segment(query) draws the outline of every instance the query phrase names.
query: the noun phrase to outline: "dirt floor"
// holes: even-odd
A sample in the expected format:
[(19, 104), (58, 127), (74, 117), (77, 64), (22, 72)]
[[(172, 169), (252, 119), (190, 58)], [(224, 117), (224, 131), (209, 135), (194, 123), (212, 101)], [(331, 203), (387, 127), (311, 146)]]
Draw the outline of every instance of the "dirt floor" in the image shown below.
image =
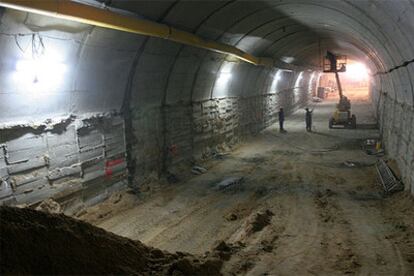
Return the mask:
[[(150, 196), (138, 198), (129, 193), (117, 194), (111, 200), (84, 212), (81, 218), (116, 234), (141, 241), (145, 244), (173, 252), (182, 251), (199, 254), (216, 249), (224, 262), (221, 272), (226, 275), (341, 275), (346, 274), (369, 275), (414, 275), (414, 199), (403, 192), (395, 194), (391, 197), (383, 197), (380, 187), (376, 180), (375, 166), (376, 157), (365, 154), (359, 147), (364, 139), (378, 136), (370, 104), (366, 102), (353, 102), (353, 112), (357, 115), (358, 129), (328, 129), (328, 119), (334, 108), (334, 101), (329, 101), (315, 105), (313, 133), (305, 132), (303, 109), (288, 117), (285, 124), (286, 134), (279, 133), (276, 126), (270, 127), (222, 159), (202, 164), (209, 170), (183, 183), (166, 185)], [(236, 184), (221, 189), (217, 184), (230, 177), (241, 177)], [(353, 167), (345, 166), (344, 161), (354, 163)]]

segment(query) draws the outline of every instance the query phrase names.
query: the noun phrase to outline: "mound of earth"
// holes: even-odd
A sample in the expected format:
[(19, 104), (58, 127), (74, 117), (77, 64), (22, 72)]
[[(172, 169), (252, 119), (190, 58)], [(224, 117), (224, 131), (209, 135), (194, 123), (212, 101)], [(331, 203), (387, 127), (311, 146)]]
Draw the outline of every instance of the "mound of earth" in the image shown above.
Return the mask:
[(30, 274), (57, 275), (61, 274), (82, 275), (93, 274), (97, 275), (108, 274), (139, 275), (219, 275), (222, 264), (220, 260), (210, 257), (196, 257), (186, 253), (178, 252), (174, 254), (146, 246), (140, 242), (121, 237), (81, 221), (73, 219), (61, 214), (49, 214), (30, 209), (22, 209), (2, 206), (0, 210), (0, 275), (15, 274)]

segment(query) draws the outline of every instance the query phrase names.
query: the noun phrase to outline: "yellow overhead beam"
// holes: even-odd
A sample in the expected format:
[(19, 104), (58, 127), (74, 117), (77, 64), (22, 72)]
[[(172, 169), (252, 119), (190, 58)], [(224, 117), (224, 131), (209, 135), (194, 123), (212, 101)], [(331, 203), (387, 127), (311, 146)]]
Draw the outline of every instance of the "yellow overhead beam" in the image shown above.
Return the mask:
[(131, 33), (161, 38), (196, 47), (214, 51), (219, 53), (231, 55), (243, 61), (256, 65), (273, 66), (273, 60), (269, 58), (258, 58), (233, 46), (205, 39), (191, 33), (174, 28), (167, 25), (114, 12), (110, 10), (96, 7), (68, 0), (0, 0), (0, 6), (27, 12), (33, 13), (69, 20), (92, 25)]

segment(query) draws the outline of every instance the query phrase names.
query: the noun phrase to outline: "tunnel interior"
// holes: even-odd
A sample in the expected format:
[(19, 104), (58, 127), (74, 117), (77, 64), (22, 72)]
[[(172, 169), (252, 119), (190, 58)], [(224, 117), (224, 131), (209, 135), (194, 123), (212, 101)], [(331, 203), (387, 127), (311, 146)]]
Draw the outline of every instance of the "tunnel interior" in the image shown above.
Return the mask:
[[(228, 53), (188, 45), (164, 38), (121, 31), (65, 18), (58, 18), (8, 6), (8, 1), (0, 1), (0, 168), (0, 205), (34, 207), (51, 198), (70, 216), (85, 208), (92, 207), (124, 189), (130, 189), (138, 193), (148, 186), (149, 179), (165, 179), (169, 186), (190, 178), (193, 166), (218, 157), (221, 152), (231, 152), (250, 139), (277, 123), (279, 109), (283, 108), (287, 119), (311, 104), (320, 86), (333, 88), (327, 100), (338, 101), (333, 74), (323, 74), (323, 62), (327, 51), (347, 56), (350, 71), (341, 75), (345, 93), (349, 93), (351, 100), (367, 102), (377, 127), (377, 135), (388, 158), (395, 160), (400, 172), (405, 194), (414, 194), (414, 18), (414, 3), (409, 0), (387, 1), (316, 0), (196, 1), (165, 0), (159, 1), (81, 0), (74, 2), (113, 13), (165, 25), (197, 36), (203, 41), (212, 41), (231, 46), (251, 55), (271, 60), (272, 66), (254, 65)], [(328, 128), (327, 120), (323, 127)]]

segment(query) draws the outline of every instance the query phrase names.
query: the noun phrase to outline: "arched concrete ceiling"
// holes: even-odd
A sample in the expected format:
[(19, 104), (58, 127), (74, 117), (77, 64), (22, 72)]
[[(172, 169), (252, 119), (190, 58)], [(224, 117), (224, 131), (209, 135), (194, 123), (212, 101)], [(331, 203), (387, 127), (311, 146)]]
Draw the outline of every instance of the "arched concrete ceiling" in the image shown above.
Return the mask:
[[(321, 36), (326, 37), (327, 31), (333, 45), (336, 40), (343, 40), (344, 35), (362, 43), (358, 50), (371, 51), (376, 53), (389, 68), (411, 57), (413, 45), (414, 38), (411, 34), (413, 23), (408, 16), (414, 12), (413, 4), (408, 0), (397, 0), (398, 5), (392, 5), (391, 1), (365, 1), (331, 0), (327, 1), (311, 0), (292, 0), (232, 1), (127, 1), (113, 0), (108, 2), (110, 6), (131, 11), (148, 18), (158, 18), (165, 13), (164, 22), (183, 29), (192, 30), (204, 37), (211, 39), (218, 39), (222, 42), (239, 46), (241, 49), (260, 55), (275, 53), (276, 49), (268, 49), (258, 52), (262, 44), (268, 44), (291, 36), (293, 32), (302, 31), (296, 36), (297, 43), (289, 47), (302, 47), (307, 46), (300, 42), (300, 37), (311, 36), (316, 40)], [(406, 50), (397, 51), (399, 46)]]
[[(158, 105), (207, 99), (213, 96), (214, 86), (221, 69), (226, 63), (226, 56), (170, 42), (165, 40), (124, 33), (76, 23), (8, 10), (2, 10), (0, 30), (0, 44), (5, 55), (0, 57), (2, 82), (0, 96), (18, 104), (17, 113), (15, 105), (6, 104), (6, 99), (0, 105), (2, 118), (28, 116), (34, 112), (30, 106), (35, 106), (38, 113), (47, 112), (63, 114), (75, 113), (102, 112), (120, 109), (124, 98), (146, 105)], [(409, 0), (383, 1), (322, 0), (192, 1), (147, 1), (101, 0), (97, 1), (110, 7), (131, 12), (146, 18), (192, 32), (200, 36), (233, 45), (257, 56), (269, 56), (279, 59), (290, 57), (295, 65), (319, 65), (321, 53), (329, 49), (367, 62), (373, 72), (385, 71), (414, 58), (414, 3)], [(38, 101), (22, 104), (24, 96), (14, 82), (6, 79), (14, 60), (23, 56), (16, 44), (16, 38), (22, 41), (34, 33), (41, 34), (46, 46), (59, 49), (63, 61), (73, 68), (58, 91), (47, 91), (49, 103)], [(386, 90), (399, 100), (413, 104), (414, 98), (412, 85), (414, 72), (412, 64), (386, 77)], [(238, 83), (225, 95), (234, 96), (255, 93), (265, 93), (264, 89), (248, 91), (249, 83), (256, 76), (269, 76), (271, 70), (238, 63), (233, 68)], [(265, 86), (270, 81), (258, 81)], [(88, 4), (94, 0), (80, 0)]]
[[(413, 58), (413, 50), (412, 19), (408, 16), (413, 11), (413, 4), (409, 1), (404, 0), (398, 1), (399, 5), (390, 5), (389, 1), (342, 1), (290, 0), (287, 1), (209, 1), (210, 8), (203, 10), (204, 2), (197, 2), (196, 6), (185, 1), (174, 2), (169, 8), (169, 12), (166, 16), (164, 22), (176, 26), (187, 26), (186, 30), (192, 30), (198, 35), (233, 45), (258, 56), (271, 56), (275, 58), (294, 57), (294, 63), (301, 65), (311, 64), (318, 65), (322, 54), (328, 49), (348, 55), (352, 58), (365, 61), (371, 68), (372, 72), (384, 71)], [(200, 89), (196, 90), (196, 94), (203, 94), (199, 90), (213, 90), (215, 74), (222, 68), (210, 60), (216, 54), (204, 53), (202, 60), (211, 64), (203, 64), (196, 77), (203, 85)], [(119, 8), (118, 1), (113, 0), (111, 5)], [(134, 2), (130, 1), (129, 6), (134, 8)], [(408, 95), (404, 100), (409, 100), (413, 97)], [(194, 97), (201, 100), (206, 96)], [(195, 15), (200, 19), (197, 25)], [(401, 6), (407, 7), (402, 10)], [(396, 82), (400, 81), (398, 76)]]

